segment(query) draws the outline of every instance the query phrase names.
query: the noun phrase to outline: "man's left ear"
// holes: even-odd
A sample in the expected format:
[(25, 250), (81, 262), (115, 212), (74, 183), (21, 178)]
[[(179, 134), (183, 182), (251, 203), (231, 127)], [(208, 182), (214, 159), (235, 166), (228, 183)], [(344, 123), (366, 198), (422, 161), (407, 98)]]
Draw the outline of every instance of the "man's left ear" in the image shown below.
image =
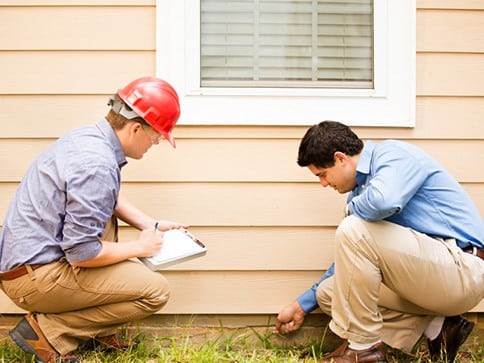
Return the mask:
[(334, 161), (336, 162), (338, 160), (341, 162), (345, 161), (347, 159), (347, 155), (345, 153), (338, 151), (337, 150), (334, 154)]
[(130, 127), (131, 127), (131, 131), (132, 130), (136, 133), (141, 131), (142, 125), (138, 122), (133, 122)]

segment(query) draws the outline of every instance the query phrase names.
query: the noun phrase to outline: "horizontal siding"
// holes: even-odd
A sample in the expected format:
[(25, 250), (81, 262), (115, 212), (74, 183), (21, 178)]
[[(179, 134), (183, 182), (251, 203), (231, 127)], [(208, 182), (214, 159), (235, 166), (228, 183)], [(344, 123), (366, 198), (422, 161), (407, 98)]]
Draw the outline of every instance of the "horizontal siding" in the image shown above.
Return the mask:
[[(149, 183), (128, 183), (123, 186), (124, 192), (138, 205), (151, 215), (167, 219), (175, 220), (197, 226), (334, 226), (341, 220), (344, 204), (344, 197), (329, 190), (323, 190), (315, 183), (165, 183), (161, 184)], [(14, 193), (16, 184), (0, 184), (0, 215), (4, 217), (8, 201)], [(335, 213), (335, 206), (339, 206), (340, 213)]]
[[(57, 138), (68, 130), (83, 124), (94, 122), (107, 113), (108, 109), (106, 104), (109, 97), (109, 93), (101, 95), (41, 95), (1, 95), (0, 100), (0, 119), (13, 122), (4, 122), (0, 138)], [(428, 97), (418, 97), (416, 106), (417, 128), (354, 128), (360, 136), (366, 138), (433, 139), (455, 139), (459, 140), (472, 139), (484, 139), (484, 127), (482, 127), (482, 116), (484, 112), (484, 103), (482, 97), (453, 97), (445, 96), (439, 97), (432, 96)], [(186, 126), (179, 124), (174, 131), (176, 138), (219, 139), (230, 140), (235, 138), (258, 139), (278, 139), (283, 138), (300, 139), (308, 127), (296, 126), (292, 127), (284, 126), (275, 127), (257, 126)], [(183, 149), (177, 148), (177, 153)]]
[[(249, 271), (254, 270), (269, 271), (280, 270), (314, 271), (326, 270), (333, 260), (332, 254), (326, 251), (334, 249), (334, 239), (335, 227), (293, 227), (289, 226), (273, 227), (248, 226), (236, 227), (205, 226), (192, 226), (189, 230), (207, 246), (208, 252), (204, 257), (195, 259), (175, 265), (170, 266), (165, 270), (202, 271)], [(139, 231), (125, 226), (120, 229), (120, 242), (133, 240), (138, 237)], [(311, 250), (311, 254), (304, 252)]]
[[(223, 314), (272, 314), (279, 311), (282, 307), (295, 300), (294, 291), (305, 291), (310, 283), (319, 280), (320, 274), (316, 271), (286, 271), (216, 272), (190, 272), (171, 271), (163, 273), (170, 283), (172, 292), (169, 302), (159, 313), (164, 314), (220, 314), (223, 310)], [(0, 301), (4, 302), (1, 306), (3, 313), (18, 313), (23, 311), (14, 305), (0, 291)], [(484, 311), (484, 303), (482, 302), (471, 311)], [(263, 304), (257, 303), (261, 301), (265, 302)]]
[[(331, 190), (322, 188), (315, 183), (253, 183), (129, 183), (122, 185), (126, 195), (151, 215), (166, 219), (175, 220), (197, 226), (336, 226), (342, 219), (345, 197)], [(480, 212), (484, 215), (484, 189), (481, 184), (463, 184), (464, 188), (475, 202)], [(3, 182), (0, 186), (0, 216), (4, 216), (10, 199), (16, 189), (16, 184)]]
[(130, 81), (141, 76), (155, 74), (155, 64), (154, 51), (130, 51), (33, 51), (0, 51), (0, 94), (111, 94), (118, 89), (113, 89), (113, 85), (120, 87)]
[[(180, 138), (174, 151), (167, 142), (154, 147), (139, 161), (130, 161), (123, 171), (123, 181), (128, 182), (136, 181), (157, 182), (308, 182), (317, 182), (316, 178), (305, 168), (299, 167), (296, 162), (299, 139), (187, 139)], [(484, 143), (480, 140), (408, 140), (413, 144), (421, 147), (434, 157), (456, 177), (459, 182), (468, 183), (476, 183), (484, 180), (484, 169), (475, 167), (475, 165), (484, 165)], [(44, 149), (51, 144), (54, 140), (0, 139), (0, 159), (3, 169), (0, 175), (0, 182), (12, 182), (19, 181), (32, 161)], [(473, 155), (473, 158), (462, 158), (462, 155)], [(16, 155), (15, 160), (11, 160), (11, 154)]]
[(157, 0), (0, 0), (0, 6), (23, 6), (27, 7), (48, 6), (76, 7), (81, 6), (128, 6), (126, 7), (133, 6), (150, 5), (154, 6)]
[[(37, 7), (33, 8), (13, 7), (6, 7), (0, 8), (0, 34), (14, 33), (16, 37), (5, 37), (1, 42), (1, 50), (59, 50), (63, 51), (72, 50), (124, 50), (129, 43), (129, 50), (155, 50), (155, 33), (151, 30), (155, 29), (155, 11), (154, 7), (141, 6), (137, 7), (106, 7), (96, 6), (95, 8), (83, 6), (79, 6), (68, 11), (63, 7)], [(136, 24), (136, 26), (119, 26), (119, 24)]]
[[(482, 31), (482, 25), (484, 22), (484, 10), (478, 10), (473, 11), (467, 10), (455, 11), (457, 10), (420, 10), (417, 14), (417, 51), (422, 52), (448, 52), (457, 53), (461, 52), (476, 53), (484, 53), (484, 34)], [(446, 33), (446, 37), (441, 35)]]
[[(296, 162), (299, 140), (246, 139), (214, 140), (207, 139), (201, 140), (181, 140), (177, 145), (177, 150), (169, 149), (169, 145), (164, 145), (161, 152), (152, 152), (141, 162), (135, 162), (129, 163), (124, 174), (127, 181), (135, 180), (158, 181), (183, 181), (188, 182), (207, 181), (236, 182), (240, 181), (253, 182), (317, 182), (316, 178), (305, 168), (299, 167)], [(484, 143), (480, 140), (410, 140), (411, 143), (421, 147), (433, 156), (461, 182), (466, 183), (479, 182), (484, 180), (484, 170), (480, 170), (475, 165), (484, 165)], [(463, 160), (462, 155), (474, 155), (470, 160)], [(149, 165), (160, 165), (160, 168), (149, 167)], [(220, 165), (227, 165), (227, 168), (221, 168)], [(190, 160), (189, 165), (184, 162)], [(210, 159), (213, 163), (206, 163)]]
[[(148, 74), (154, 74), (155, 66), (154, 51), (33, 51), (1, 51), (0, 64), (0, 76), (3, 80), (0, 84), (0, 94), (109, 94), (113, 92), (113, 85), (123, 85), (134, 77)], [(484, 54), (420, 53), (417, 56), (417, 96), (484, 96)]]
[[(73, 128), (88, 123), (93, 123), (108, 112), (108, 108), (107, 103), (109, 98), (108, 94), (101, 96), (95, 95), (10, 95), (0, 95), (0, 120), (4, 120), (2, 126), (5, 130), (1, 133), (0, 137), (9, 139), (14, 138), (24, 138), (28, 139), (39, 138), (56, 138)], [(111, 90), (111, 94), (116, 90)]]
[(484, 2), (481, 0), (417, 0), (417, 9), (442, 9), (461, 10), (465, 10), (484, 9)]
[(484, 54), (480, 54), (430, 53), (420, 53), (417, 57), (417, 64), (416, 68), (417, 78), (417, 95), (430, 96), (484, 96)]

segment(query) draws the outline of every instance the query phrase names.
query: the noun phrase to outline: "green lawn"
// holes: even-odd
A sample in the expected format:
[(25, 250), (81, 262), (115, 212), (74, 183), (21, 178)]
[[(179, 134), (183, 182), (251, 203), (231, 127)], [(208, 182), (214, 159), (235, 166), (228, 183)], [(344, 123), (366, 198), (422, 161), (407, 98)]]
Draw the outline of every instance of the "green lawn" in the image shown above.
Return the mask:
[[(91, 363), (132, 363), (136, 362), (151, 363), (171, 362), (178, 363), (213, 363), (266, 363), (273, 362), (302, 363), (316, 362), (328, 349), (324, 342), (314, 342), (296, 346), (287, 346), (275, 345), (272, 341), (272, 336), (270, 332), (262, 334), (254, 330), (243, 333), (236, 332), (226, 336), (222, 329), (220, 335), (212, 339), (207, 339), (194, 343), (192, 337), (185, 336), (169, 337), (151, 336), (147, 337), (140, 334), (131, 337), (140, 342), (137, 347), (127, 351), (111, 353), (98, 351), (81, 352), (82, 362)], [(474, 331), (464, 345), (455, 363), (484, 363), (484, 342), (482, 338), (482, 330)], [(34, 362), (31, 355), (26, 354), (13, 344), (7, 336), (0, 343), (0, 362), (17, 363)], [(431, 362), (428, 358), (426, 344), (422, 343), (413, 357), (394, 350), (388, 350), (388, 362), (405, 362), (422, 363)]]

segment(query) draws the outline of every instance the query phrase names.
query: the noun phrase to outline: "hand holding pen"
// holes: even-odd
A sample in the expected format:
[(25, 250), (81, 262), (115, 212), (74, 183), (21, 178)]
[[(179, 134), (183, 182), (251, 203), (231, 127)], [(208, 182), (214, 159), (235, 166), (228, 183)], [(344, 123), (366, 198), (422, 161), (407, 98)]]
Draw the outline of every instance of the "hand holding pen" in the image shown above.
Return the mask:
[(190, 226), (189, 225), (177, 222), (170, 221), (166, 220), (159, 220), (155, 222), (155, 229), (163, 232), (171, 229), (182, 228), (187, 228)]
[(142, 230), (138, 238), (138, 242), (140, 246), (141, 250), (141, 255), (137, 257), (151, 257), (160, 251), (163, 245), (163, 233), (160, 233), (158, 222), (155, 222), (154, 228), (146, 229)]

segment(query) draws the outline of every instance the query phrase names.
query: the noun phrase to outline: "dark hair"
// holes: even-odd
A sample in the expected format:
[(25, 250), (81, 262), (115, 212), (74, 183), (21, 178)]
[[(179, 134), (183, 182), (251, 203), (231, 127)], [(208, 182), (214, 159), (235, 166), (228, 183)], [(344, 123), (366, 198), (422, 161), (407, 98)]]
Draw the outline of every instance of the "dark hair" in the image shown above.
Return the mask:
[(300, 143), (297, 162), (299, 166), (303, 167), (311, 165), (324, 168), (328, 168), (334, 166), (334, 153), (338, 151), (346, 154), (352, 156), (360, 153), (363, 147), (363, 141), (347, 126), (341, 123), (334, 121), (324, 121), (311, 127), (306, 133)]

